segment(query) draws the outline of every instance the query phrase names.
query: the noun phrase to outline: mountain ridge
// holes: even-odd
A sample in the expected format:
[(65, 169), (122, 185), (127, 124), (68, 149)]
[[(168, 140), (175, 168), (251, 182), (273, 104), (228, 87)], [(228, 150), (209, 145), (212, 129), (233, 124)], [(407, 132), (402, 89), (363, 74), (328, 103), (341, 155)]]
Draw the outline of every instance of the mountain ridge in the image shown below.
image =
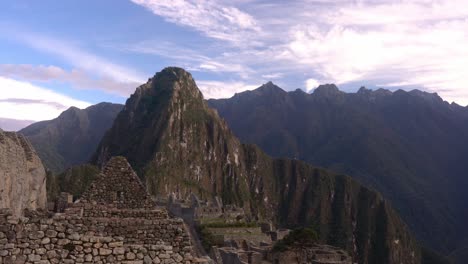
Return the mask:
[(105, 131), (109, 128), (118, 112), (122, 109), (123, 105), (108, 103), (100, 103), (84, 109), (80, 109), (75, 107), (71, 107), (52, 120), (43, 121), (35, 123), (19, 131), (19, 132), (27, 137), (34, 147), (46, 167), (55, 173), (59, 173), (71, 166), (81, 164), (88, 161)]
[(296, 158), (351, 175), (363, 183), (383, 193), (385, 197), (389, 198), (419, 237), (428, 245), (447, 254), (456, 248), (457, 240), (463, 240), (463, 219), (467, 219), (463, 209), (466, 205), (463, 189), (468, 183), (461, 175), (468, 169), (464, 167), (463, 157), (468, 154), (464, 146), (468, 146), (468, 108), (445, 102), (436, 94), (419, 91), (390, 91), (381, 89), (373, 91), (362, 87), (357, 93), (342, 93), (337, 96), (323, 96), (315, 94), (288, 92), (281, 98), (251, 93), (244, 93), (229, 99), (208, 100), (209, 105), (217, 109), (220, 116), (224, 118), (242, 142), (257, 144), (269, 154), (276, 157)]

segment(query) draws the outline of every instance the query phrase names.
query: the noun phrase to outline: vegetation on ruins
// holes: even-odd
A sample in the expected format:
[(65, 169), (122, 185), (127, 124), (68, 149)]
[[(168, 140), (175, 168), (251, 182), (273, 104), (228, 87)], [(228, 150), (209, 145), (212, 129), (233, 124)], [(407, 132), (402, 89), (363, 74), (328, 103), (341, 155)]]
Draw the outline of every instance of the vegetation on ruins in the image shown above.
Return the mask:
[(292, 231), (282, 239), (280, 240), (274, 245), (273, 250), (275, 252), (282, 252), (287, 250), (291, 248), (312, 246), (318, 242), (318, 234), (314, 229), (310, 228), (299, 228)]

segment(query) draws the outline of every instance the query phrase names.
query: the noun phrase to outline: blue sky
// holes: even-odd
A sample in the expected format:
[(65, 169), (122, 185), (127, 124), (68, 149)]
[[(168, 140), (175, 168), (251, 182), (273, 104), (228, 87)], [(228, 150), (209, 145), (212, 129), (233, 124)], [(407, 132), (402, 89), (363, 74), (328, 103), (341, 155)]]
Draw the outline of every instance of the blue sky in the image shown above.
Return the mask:
[(206, 98), (230, 97), (237, 92), (255, 88), (270, 80), (286, 90), (303, 89), (310, 92), (320, 83), (337, 83), (342, 90), (354, 93), (360, 86), (408, 90), (416, 88), (430, 92), (436, 92), (447, 101), (468, 105), (468, 48), (468, 0), (419, 0), (405, 1), (371, 0), (367, 1), (315, 0), (275, 1), (253, 0), (224, 1), (220, 0), (54, 0), (4, 0), (0, 4), (0, 118), (38, 121), (56, 117), (60, 112), (72, 105), (82, 108), (102, 101), (123, 103), (137, 86), (166, 66), (182, 66), (192, 73)]

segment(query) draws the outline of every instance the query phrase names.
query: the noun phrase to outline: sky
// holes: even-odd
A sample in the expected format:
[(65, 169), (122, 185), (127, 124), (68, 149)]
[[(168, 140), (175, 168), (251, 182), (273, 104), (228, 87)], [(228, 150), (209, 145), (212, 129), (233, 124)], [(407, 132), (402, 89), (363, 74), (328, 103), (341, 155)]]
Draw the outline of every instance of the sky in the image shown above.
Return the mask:
[(415, 88), (440, 95), (444, 100), (466, 106), (468, 102), (468, 0), (354, 0), (293, 0), (287, 1), (239, 0), (235, 1), (210, 0), (1, 0), (0, 8), (0, 119), (37, 121), (52, 119), (71, 106), (82, 108), (102, 101), (123, 103), (134, 90), (163, 68), (169, 66), (180, 66), (191, 72), (206, 98), (227, 98), (241, 91), (254, 89), (264, 83), (271, 81), (286, 90), (302, 89), (309, 92), (320, 84), (335, 83), (344, 91), (354, 92), (360, 87), (411, 90)]

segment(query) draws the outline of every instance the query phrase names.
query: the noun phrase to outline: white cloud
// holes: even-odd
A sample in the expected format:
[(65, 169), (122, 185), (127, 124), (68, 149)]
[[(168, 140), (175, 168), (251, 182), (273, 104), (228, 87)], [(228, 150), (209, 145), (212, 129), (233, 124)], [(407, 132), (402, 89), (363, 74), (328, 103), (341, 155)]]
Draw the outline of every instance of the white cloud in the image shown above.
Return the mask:
[(74, 99), (50, 90), (28, 83), (2, 77), (0, 77), (0, 85), (1, 89), (0, 98), (0, 118), (4, 118), (24, 120), (31, 120), (36, 121), (52, 119), (56, 117), (63, 111), (72, 106), (80, 108), (88, 107), (90, 103)]
[(263, 73), (262, 78), (267, 79), (278, 79), (283, 77), (285, 75), (281, 73), (272, 73), (270, 74), (264, 74)]
[(444, 20), (466, 19), (468, 15), (467, 3), (466, 0), (405, 0), (401, 1), (384, 1), (373, 3), (367, 0), (357, 4), (349, 4), (336, 9), (335, 14), (328, 14), (328, 23), (332, 24), (353, 25), (386, 25), (408, 23), (418, 23), (423, 22), (425, 23)]
[(305, 83), (306, 91), (309, 92), (316, 88), (320, 85), (319, 81), (315, 80), (317, 79), (310, 78), (308, 79), (307, 79)]
[(215, 0), (130, 0), (134, 3), (142, 6), (148, 9), (155, 14), (159, 16), (164, 17), (167, 21), (192, 28), (203, 33), (212, 38), (229, 41), (235, 44), (244, 45), (253, 43), (245, 43), (246, 38), (250, 38), (261, 31), (254, 17), (247, 13), (242, 11), (237, 8), (226, 3), (222, 3)]
[(197, 81), (197, 85), (203, 94), (205, 99), (210, 99), (227, 98), (231, 97), (236, 93), (242, 92), (248, 90), (252, 90), (258, 87), (258, 85), (249, 85), (245, 83), (241, 82), (232, 82), (210, 81), (205, 81)]
[(323, 78), (338, 83), (369, 80), (384, 80), (389, 83), (396, 83), (403, 82), (414, 87), (420, 87), (429, 91), (436, 92), (448, 100), (454, 99), (454, 94), (462, 94), (468, 99), (468, 91), (464, 92), (468, 86), (468, 68), (464, 65), (468, 58), (468, 51), (466, 47), (468, 43), (468, 20), (440, 21), (424, 25), (404, 24), (383, 26), (373, 29), (368, 29), (339, 26), (334, 26), (329, 30), (321, 30), (314, 27), (292, 30), (292, 40), (289, 44), (290, 58), (304, 65), (314, 67), (314, 71)]

